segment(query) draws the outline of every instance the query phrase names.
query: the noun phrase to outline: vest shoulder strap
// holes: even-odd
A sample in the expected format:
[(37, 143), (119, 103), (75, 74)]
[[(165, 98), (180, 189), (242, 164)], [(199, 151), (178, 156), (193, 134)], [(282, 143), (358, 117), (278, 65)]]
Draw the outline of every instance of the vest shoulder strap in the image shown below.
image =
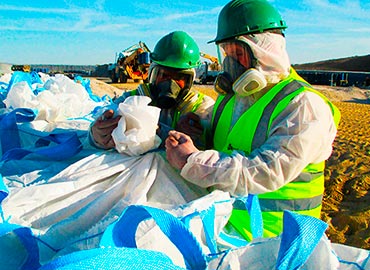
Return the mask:
[(255, 149), (261, 146), (265, 142), (270, 121), (272, 115), (278, 103), (283, 100), (283, 99), (297, 90), (305, 86), (310, 86), (303, 82), (297, 80), (293, 80), (293, 81), (284, 86), (275, 96), (264, 109), (262, 116), (256, 128), (255, 132), (255, 136), (253, 136), (252, 147), (251, 149)]
[(221, 116), (222, 112), (224, 108), (228, 102), (234, 95), (233, 93), (227, 93), (223, 98), (216, 109), (216, 110), (214, 113), (214, 115), (210, 130), (208, 131), (206, 136), (207, 138), (207, 148), (213, 148), (213, 141), (216, 128), (219, 120)]
[(137, 94), (141, 96), (147, 96), (151, 98), (152, 98), (152, 94), (151, 93), (149, 84), (140, 84), (137, 89)]

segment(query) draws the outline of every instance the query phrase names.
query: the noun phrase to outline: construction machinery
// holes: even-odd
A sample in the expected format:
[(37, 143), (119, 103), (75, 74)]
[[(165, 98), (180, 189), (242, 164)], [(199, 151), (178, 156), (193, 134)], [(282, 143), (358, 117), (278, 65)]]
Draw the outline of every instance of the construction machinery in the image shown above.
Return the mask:
[(150, 59), (149, 57), (150, 51), (144, 42), (139, 41), (139, 43), (133, 45), (122, 51), (116, 56), (115, 63), (108, 66), (108, 72), (113, 83), (121, 82), (122, 83), (126, 83), (128, 79), (132, 79), (136, 82), (141, 80), (145, 82), (148, 80), (148, 74), (150, 63)]
[(31, 70), (31, 66), (29, 65), (12, 65), (11, 70), (13, 71), (17, 71), (30, 72)]
[(200, 56), (207, 59), (211, 61), (211, 63), (207, 62), (206, 60), (202, 66), (202, 69), (199, 76), (199, 83), (203, 84), (214, 83), (215, 80), (221, 69), (221, 66), (218, 61), (218, 58), (202, 52), (200, 52)]

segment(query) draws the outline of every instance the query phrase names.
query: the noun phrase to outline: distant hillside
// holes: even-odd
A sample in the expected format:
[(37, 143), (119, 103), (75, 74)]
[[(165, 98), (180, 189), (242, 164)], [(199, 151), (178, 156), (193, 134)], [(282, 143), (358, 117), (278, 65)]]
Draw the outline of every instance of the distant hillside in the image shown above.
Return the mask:
[(344, 58), (327, 60), (310, 63), (300, 64), (296, 64), (292, 66), (296, 69), (305, 70), (320, 70), (343, 71), (355, 71), (370, 72), (370, 54), (363, 56), (356, 56)]

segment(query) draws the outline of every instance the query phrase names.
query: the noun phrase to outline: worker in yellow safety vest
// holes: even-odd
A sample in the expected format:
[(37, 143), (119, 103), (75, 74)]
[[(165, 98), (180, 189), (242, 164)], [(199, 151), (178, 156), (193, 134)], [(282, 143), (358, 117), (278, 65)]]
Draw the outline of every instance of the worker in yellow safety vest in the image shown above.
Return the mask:
[[(209, 134), (211, 145), (209, 150), (201, 151), (195, 147), (190, 137), (181, 132), (171, 131), (166, 141), (167, 158), (172, 165), (181, 170), (181, 175), (187, 180), (202, 187), (227, 191), (236, 198), (255, 193), (258, 197), (262, 212), (264, 237), (273, 237), (281, 233), (283, 211), (288, 210), (320, 218), (320, 214), (324, 189), (324, 173), (325, 161), (331, 155), (333, 142), (335, 138), (340, 117), (340, 112), (331, 102), (300, 77), (291, 66), (286, 49), (284, 30), (287, 26), (276, 9), (267, 0), (238, 0), (227, 3), (219, 14), (217, 36), (213, 41), (217, 46), (223, 71), (216, 80), (215, 89), (219, 94), (213, 109), (212, 125)], [(235, 203), (229, 224), (247, 239), (251, 239), (250, 217), (243, 204)]]
[[(174, 129), (181, 130), (181, 122), (189, 120), (194, 116), (202, 115), (202, 118), (211, 118), (214, 101), (212, 98), (191, 89), (196, 75), (195, 68), (201, 64), (199, 47), (191, 36), (183, 31), (175, 31), (166, 35), (159, 40), (150, 54), (150, 58), (152, 62), (149, 68), (149, 83), (140, 84), (136, 90), (126, 92), (121, 96), (113, 100), (117, 104), (124, 101), (128, 96), (138, 95), (151, 97), (152, 102), (148, 105), (160, 107), (161, 109), (157, 134), (164, 141), (168, 134), (169, 130)], [(110, 149), (115, 147), (115, 143), (111, 136), (112, 132), (117, 126), (120, 116), (114, 114), (114, 110), (106, 110), (91, 126), (89, 134), (90, 144), (103, 149)], [(198, 146), (205, 144), (202, 141), (202, 132), (203, 128), (199, 125), (187, 130), (187, 134), (199, 142)], [(186, 120), (179, 119), (185, 115)], [(194, 114), (186, 114), (190, 112)]]

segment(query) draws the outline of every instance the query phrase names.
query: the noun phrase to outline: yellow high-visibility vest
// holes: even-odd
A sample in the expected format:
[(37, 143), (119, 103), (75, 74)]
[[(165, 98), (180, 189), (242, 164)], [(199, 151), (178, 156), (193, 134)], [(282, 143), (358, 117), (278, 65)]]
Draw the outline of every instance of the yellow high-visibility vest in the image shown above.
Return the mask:
[[(320, 93), (312, 89), (309, 84), (292, 69), (290, 76), (273, 87), (245, 112), (241, 116), (230, 131), (233, 107), (235, 102), (235, 96), (220, 96), (216, 101), (213, 114), (214, 132), (213, 143), (214, 149), (229, 154), (234, 150), (242, 151), (247, 155), (260, 146), (265, 142), (268, 136), (271, 124), (276, 117), (282, 112), (291, 101), (295, 97), (304, 91), (311, 91), (316, 93), (322, 97), (331, 108), (336, 125), (338, 125), (340, 118), (340, 112), (329, 100)], [(325, 161), (315, 164), (309, 164), (296, 179), (274, 191), (258, 195), (262, 213), (264, 231), (263, 237), (274, 237), (282, 232), (282, 218), (284, 209), (320, 218), (324, 188), (324, 175)], [(233, 212), (229, 222), (248, 240), (252, 239), (249, 216), (247, 211), (242, 204), (235, 203)]]

